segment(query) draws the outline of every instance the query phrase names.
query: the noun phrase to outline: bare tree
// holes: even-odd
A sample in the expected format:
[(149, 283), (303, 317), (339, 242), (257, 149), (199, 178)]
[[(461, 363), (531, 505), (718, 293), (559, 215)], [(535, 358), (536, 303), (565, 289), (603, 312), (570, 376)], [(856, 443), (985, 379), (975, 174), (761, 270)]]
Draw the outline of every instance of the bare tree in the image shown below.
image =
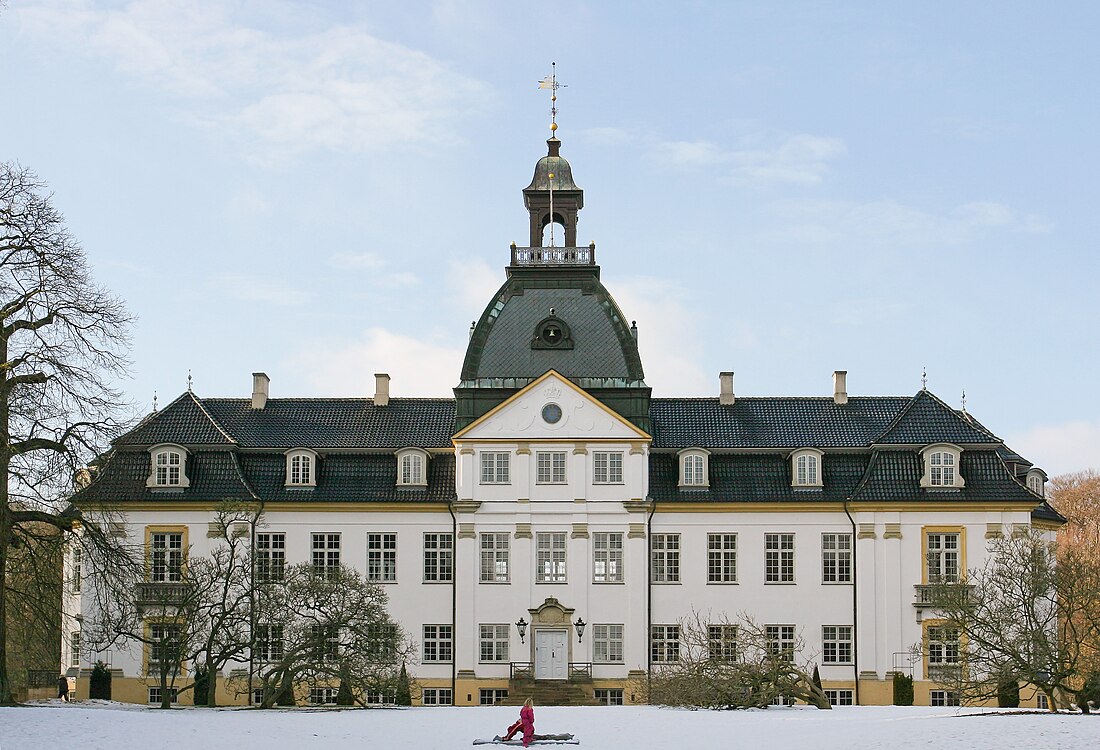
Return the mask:
[(261, 519), (258, 505), (236, 501), (224, 501), (217, 506), (211, 528), (217, 533), (215, 547), (208, 556), (191, 559), (188, 566), (188, 578), (196, 590), (192, 616), (194, 620), (194, 648), (190, 659), (197, 665), (201, 664), (207, 676), (205, 696), (195, 695), (195, 702), (212, 707), (217, 706), (216, 695), (217, 676), (229, 662), (247, 661), (252, 644), (253, 629), (252, 624), (254, 582), (251, 531)]
[[(71, 489), (72, 477), (106, 446), (107, 438), (121, 427), (116, 417), (122, 397), (110, 380), (126, 374), (129, 316), (120, 300), (93, 282), (80, 244), (69, 234), (43, 183), (29, 170), (10, 164), (0, 164), (0, 580), (5, 580), (10, 545), (22, 543), (42, 523), (68, 535), (83, 524), (78, 514), (65, 513), (61, 500)], [(119, 560), (124, 550), (94, 521), (84, 518), (81, 544), (89, 548), (88, 565)], [(0, 705), (14, 701), (7, 666), (7, 583), (0, 587)]]
[(269, 707), (299, 686), (333, 690), (342, 685), (349, 689), (356, 704), (365, 705), (372, 694), (390, 695), (396, 692), (401, 666), (411, 660), (413, 649), (406, 635), (387, 613), (387, 595), (381, 586), (367, 581), (354, 569), (344, 566), (315, 569), (310, 563), (286, 567), (282, 579), (263, 584), (257, 588), (255, 675), (264, 696), (262, 707)]
[(1032, 685), (1047, 696), (1051, 710), (1057, 710), (1064, 695), (1074, 690), (1100, 646), (1100, 620), (1094, 615), (1100, 602), (1100, 560), (1072, 550), (1060, 550), (1039, 531), (994, 540), (984, 567), (969, 571), (958, 583), (944, 582), (930, 584), (929, 597), (932, 608), (943, 620), (942, 627), (957, 632), (958, 653), (935, 667), (929, 678), (956, 691), (961, 701), (972, 702), (996, 698), (999, 686), (1009, 679)]
[(804, 657), (805, 642), (795, 630), (783, 631), (784, 626), (761, 625), (751, 616), (743, 614), (737, 619), (694, 612), (678, 624), (678, 650), (664, 655), (668, 660), (654, 667), (650, 683), (649, 702), (661, 704), (726, 709), (746, 707), (767, 707), (780, 698), (802, 700), (822, 709), (832, 708), (827, 697), (812, 677), (814, 665)]

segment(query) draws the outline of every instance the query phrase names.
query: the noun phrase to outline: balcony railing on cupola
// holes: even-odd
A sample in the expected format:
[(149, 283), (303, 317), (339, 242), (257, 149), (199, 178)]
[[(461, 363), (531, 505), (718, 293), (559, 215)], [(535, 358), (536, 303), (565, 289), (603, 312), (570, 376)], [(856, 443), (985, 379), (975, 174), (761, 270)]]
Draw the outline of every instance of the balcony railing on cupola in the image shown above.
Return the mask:
[(595, 257), (595, 242), (585, 247), (519, 247), (512, 243), (511, 248), (511, 265), (524, 267), (537, 266), (557, 267), (566, 266), (592, 266), (596, 264)]

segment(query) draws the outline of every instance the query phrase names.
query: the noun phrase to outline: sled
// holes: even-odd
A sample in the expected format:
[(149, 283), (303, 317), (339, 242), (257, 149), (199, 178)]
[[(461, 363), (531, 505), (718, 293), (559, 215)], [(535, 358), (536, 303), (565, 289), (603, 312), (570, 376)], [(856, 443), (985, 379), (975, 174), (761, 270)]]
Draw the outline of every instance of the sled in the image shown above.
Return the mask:
[[(547, 735), (536, 734), (528, 746), (543, 745), (580, 745), (579, 740), (575, 739), (573, 734), (565, 733), (563, 734), (545, 734)], [(472, 744), (477, 745), (490, 744), (494, 744), (514, 746), (522, 746), (522, 739), (518, 737), (506, 741), (497, 737), (489, 739), (475, 739)]]

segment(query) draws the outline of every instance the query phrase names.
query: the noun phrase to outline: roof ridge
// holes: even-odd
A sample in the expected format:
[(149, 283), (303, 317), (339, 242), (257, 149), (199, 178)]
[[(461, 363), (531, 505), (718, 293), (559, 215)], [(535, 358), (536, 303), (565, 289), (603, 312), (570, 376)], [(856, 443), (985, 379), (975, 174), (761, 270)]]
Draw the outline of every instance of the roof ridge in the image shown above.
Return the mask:
[(233, 444), (238, 444), (238, 441), (226, 431), (223, 427), (208, 411), (200, 398), (199, 398), (189, 389), (186, 394), (191, 396), (192, 399), (201, 411), (220, 433)]
[[(752, 396), (736, 396), (736, 401), (747, 400), (812, 400), (833, 401), (834, 397), (829, 395), (819, 396), (777, 395), (773, 396), (763, 395), (756, 395)], [(720, 396), (665, 396), (663, 397), (652, 397), (650, 401), (718, 401)], [(849, 396), (849, 401), (858, 400), (873, 400), (908, 399), (912, 397), (901, 395), (863, 395), (859, 396)]]
[[(373, 402), (373, 397), (366, 396), (362, 397), (346, 396), (289, 396), (291, 397), (268, 398), (267, 403), (281, 401), (285, 402), (292, 401), (322, 401)], [(455, 402), (455, 397), (396, 397), (390, 396), (390, 402), (399, 401), (421, 401), (444, 402)], [(226, 397), (208, 397), (201, 400), (205, 402), (233, 402), (250, 403), (250, 397)]]

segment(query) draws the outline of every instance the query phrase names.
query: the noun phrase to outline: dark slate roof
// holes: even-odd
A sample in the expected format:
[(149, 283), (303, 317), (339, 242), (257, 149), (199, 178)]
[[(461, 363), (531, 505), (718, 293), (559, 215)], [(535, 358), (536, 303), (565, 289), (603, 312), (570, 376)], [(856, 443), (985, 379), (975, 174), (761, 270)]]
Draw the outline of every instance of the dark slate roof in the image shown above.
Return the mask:
[(1032, 517), (1035, 519), (1055, 522), (1060, 524), (1065, 523), (1067, 519), (1050, 505), (1045, 499), (1043, 502), (1032, 511)]
[[(612, 297), (599, 280), (594, 267), (578, 269), (521, 269), (513, 271), (478, 321), (468, 347), (461, 374), (463, 384), (502, 378), (537, 378), (552, 368), (568, 378), (604, 378), (639, 384), (644, 377), (636, 342), (630, 332), (629, 325)], [(538, 323), (550, 315), (550, 308), (568, 327), (574, 348), (532, 349), (531, 345)]]
[(307, 398), (269, 399), (264, 409), (251, 409), (251, 399), (212, 398), (203, 400), (207, 409), (243, 447), (282, 449), (304, 447), (320, 450), (341, 448), (370, 449), (396, 449), (406, 447), (449, 448), (454, 430), (455, 406), (453, 399), (391, 398), (386, 407), (376, 407), (371, 399)]
[(847, 448), (868, 446), (912, 400), (906, 397), (850, 397), (846, 405), (836, 405), (831, 397), (738, 397), (733, 405), (723, 406), (714, 398), (672, 398), (652, 399), (650, 408), (654, 448), (771, 448), (784, 447)]
[(678, 456), (667, 453), (650, 454), (650, 497), (659, 502), (683, 501), (688, 502), (841, 502), (856, 488), (867, 466), (871, 454), (828, 454), (822, 461), (823, 489), (795, 489), (791, 487), (790, 460), (783, 454), (714, 454), (709, 457), (709, 489), (679, 490)]
[(232, 445), (234, 441), (209, 413), (203, 403), (191, 391), (187, 391), (164, 408), (147, 416), (137, 427), (116, 439), (116, 445), (150, 446), (162, 443), (175, 443), (185, 445)]
[(864, 480), (853, 496), (853, 501), (956, 501), (961, 503), (990, 501), (997, 502), (1039, 502), (1038, 498), (1013, 477), (995, 450), (964, 450), (961, 456), (959, 470), (966, 486), (956, 490), (923, 489), (919, 487), (923, 471), (921, 453), (915, 450), (878, 450), (874, 452), (871, 465)]
[(150, 455), (147, 451), (117, 450), (111, 453), (91, 484), (73, 496), (72, 501), (77, 504), (84, 502), (103, 503), (150, 502), (168, 500), (213, 501), (227, 499), (254, 500), (255, 496), (243, 478), (234, 451), (198, 451), (187, 457), (185, 469), (191, 485), (181, 490), (152, 490), (145, 486), (150, 473)]
[(881, 444), (915, 444), (924, 445), (940, 442), (963, 444), (985, 443), (998, 444), (1002, 441), (967, 415), (954, 410), (927, 390), (921, 390), (911, 401), (906, 409), (898, 415), (882, 434), (874, 442)]
[(396, 474), (397, 462), (392, 454), (350, 454), (340, 453), (323, 456), (318, 462), (316, 487), (308, 489), (289, 489), (285, 487), (286, 461), (282, 454), (243, 454), (241, 460), (246, 477), (259, 496), (266, 502), (298, 501), (303, 502), (348, 502), (381, 501), (420, 502), (447, 502), (455, 499), (454, 479), (455, 461), (453, 454), (434, 455), (428, 463), (427, 486), (422, 488), (396, 488)]

